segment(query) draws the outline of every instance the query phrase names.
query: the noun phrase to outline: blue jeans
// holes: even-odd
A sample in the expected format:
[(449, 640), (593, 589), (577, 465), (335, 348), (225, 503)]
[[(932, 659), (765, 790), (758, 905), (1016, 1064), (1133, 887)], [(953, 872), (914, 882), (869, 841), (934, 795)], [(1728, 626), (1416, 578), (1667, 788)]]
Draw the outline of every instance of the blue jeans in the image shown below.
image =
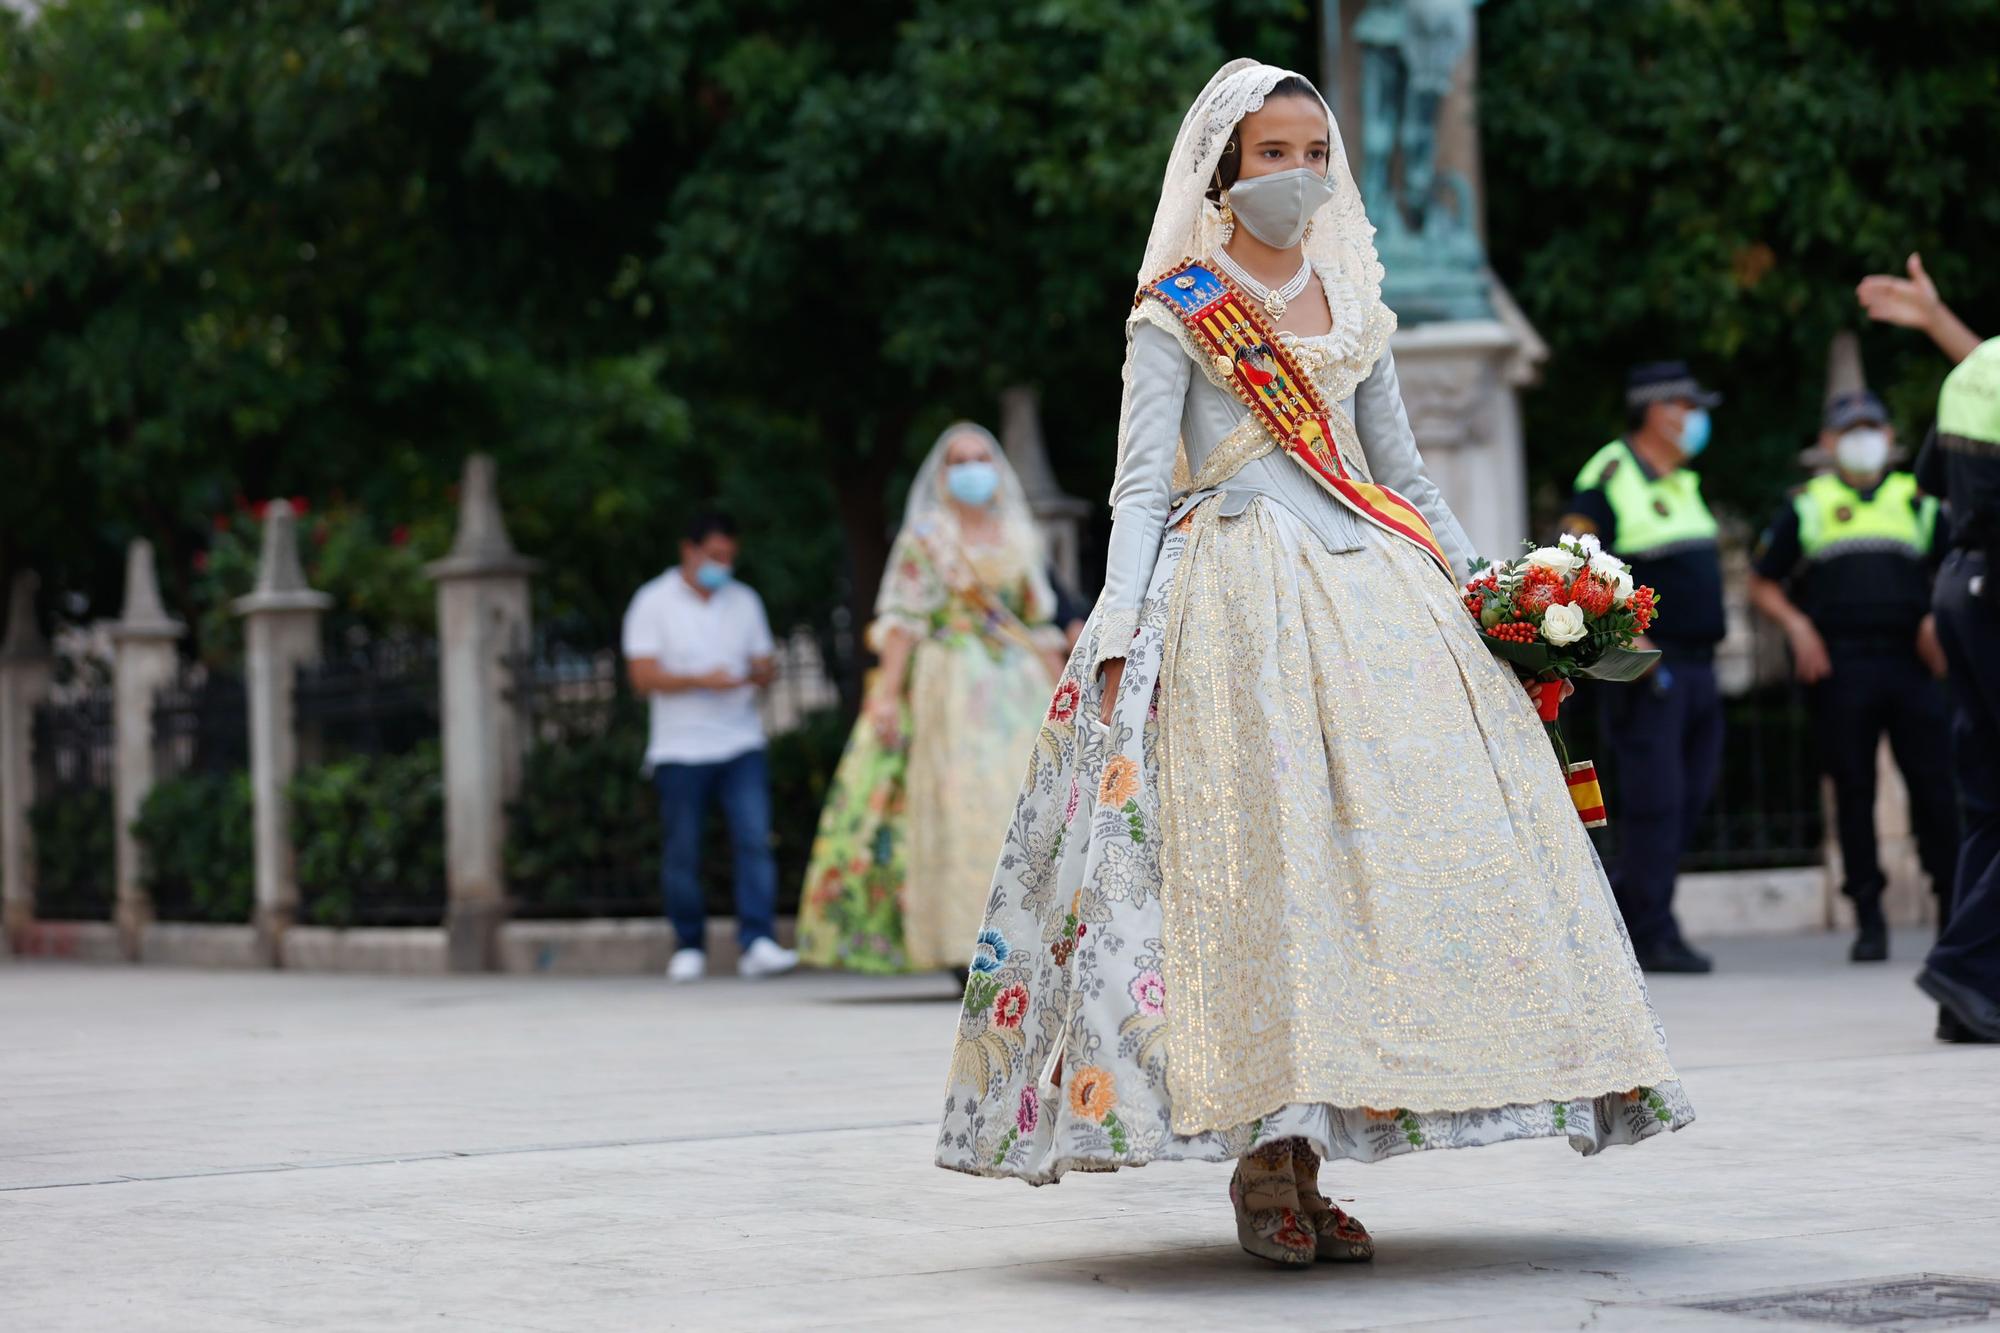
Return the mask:
[(662, 886), (666, 915), (674, 927), (680, 948), (705, 948), (705, 903), (699, 880), (702, 837), (711, 796), (721, 805), (733, 851), (735, 900), (740, 944), (746, 948), (757, 939), (773, 936), (776, 895), (776, 863), (771, 849), (769, 784), (765, 751), (760, 748), (724, 761), (698, 764), (662, 763), (653, 769), (663, 825)]

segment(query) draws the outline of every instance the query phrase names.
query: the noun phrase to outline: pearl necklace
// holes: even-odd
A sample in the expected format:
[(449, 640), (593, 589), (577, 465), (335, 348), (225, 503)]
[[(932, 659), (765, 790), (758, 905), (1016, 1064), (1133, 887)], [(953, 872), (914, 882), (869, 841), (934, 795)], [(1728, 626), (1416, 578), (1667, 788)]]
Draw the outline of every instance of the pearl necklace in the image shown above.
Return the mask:
[(1253, 297), (1259, 300), (1274, 321), (1281, 320), (1290, 302), (1302, 294), (1312, 277), (1313, 271), (1310, 261), (1302, 255), (1300, 269), (1294, 277), (1277, 289), (1269, 287), (1252, 276), (1223, 249), (1218, 248), (1212, 256), (1218, 265)]

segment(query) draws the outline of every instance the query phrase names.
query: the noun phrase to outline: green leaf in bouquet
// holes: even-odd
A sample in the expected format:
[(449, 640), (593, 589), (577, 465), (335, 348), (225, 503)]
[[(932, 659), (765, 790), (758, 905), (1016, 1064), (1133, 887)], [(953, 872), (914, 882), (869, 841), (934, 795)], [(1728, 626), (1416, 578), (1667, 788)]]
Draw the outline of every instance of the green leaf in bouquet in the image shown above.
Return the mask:
[(1544, 642), (1519, 643), (1482, 635), (1489, 650), (1496, 656), (1530, 673), (1537, 674), (1553, 670), (1556, 660), (1555, 652)]
[(1639, 679), (1651, 670), (1662, 654), (1657, 650), (1643, 650), (1621, 647), (1611, 647), (1589, 665), (1580, 669), (1580, 674), (1592, 679), (1610, 682), (1629, 682)]

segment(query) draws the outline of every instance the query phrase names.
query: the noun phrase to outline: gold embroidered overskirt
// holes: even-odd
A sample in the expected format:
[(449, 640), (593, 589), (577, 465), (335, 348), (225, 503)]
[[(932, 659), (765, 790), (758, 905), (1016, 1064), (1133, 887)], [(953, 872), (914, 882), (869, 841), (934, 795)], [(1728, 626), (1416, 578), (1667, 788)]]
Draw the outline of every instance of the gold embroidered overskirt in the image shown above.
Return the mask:
[[(1415, 1151), (1555, 1136), (1586, 1154), (1680, 1128), (1693, 1120), (1598, 861), (1573, 811), (1553, 753), (1518, 682), (1483, 648), (1452, 587), (1413, 546), (1375, 532), (1362, 550), (1332, 555), (1276, 503), (1257, 498), (1231, 519), (1213, 499), (1168, 534), (1138, 618), (1093, 613), (1048, 707), (995, 871), (959, 1022), (936, 1158), (949, 1169), (1047, 1184), (1072, 1169), (1104, 1170), (1162, 1160), (1230, 1160), (1276, 1139), (1304, 1138), (1322, 1157), (1372, 1161)], [(1109, 633), (1128, 656), (1111, 723), (1099, 724), (1098, 640)]]
[(1331, 555), (1284, 508), (1259, 500), (1234, 519), (1198, 509), (1170, 601), (1161, 680), (1161, 830), (1164, 979), (1173, 1001), (1166, 1068), (1177, 1133), (1237, 1126), (1289, 1101), (1436, 1111), (1575, 1097), (1672, 1078), (1618, 923), (1544, 731), (1517, 679), (1483, 647), (1453, 588), (1419, 552), (1388, 538), (1359, 553)]

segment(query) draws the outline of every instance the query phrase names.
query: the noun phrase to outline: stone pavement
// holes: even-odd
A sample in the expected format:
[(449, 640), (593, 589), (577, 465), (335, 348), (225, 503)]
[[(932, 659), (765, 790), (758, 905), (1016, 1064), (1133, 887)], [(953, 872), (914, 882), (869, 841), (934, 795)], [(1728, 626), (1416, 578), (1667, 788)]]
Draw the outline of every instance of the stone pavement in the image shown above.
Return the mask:
[[(1862, 1283), (1792, 1307), (1850, 1325), (1868, 1316), (1869, 1282), (1928, 1273), (2000, 1280), (2000, 1048), (1935, 1045), (1931, 1011), (1907, 981), (1924, 940), (1908, 935), (1887, 968), (1852, 968), (1835, 936), (1722, 942), (1717, 976), (1661, 979), (1653, 986), (1700, 1120), (1681, 1134), (1583, 1160), (1556, 1141), (1432, 1153), (1327, 1174), (1379, 1238), (1374, 1266), (1270, 1271), (1234, 1248), (1220, 1166), (1164, 1165), (1042, 1189), (959, 1177), (929, 1165), (953, 1012), (949, 982), (816, 976), (676, 989), (638, 978), (402, 978), (0, 963), (0, 1330), (590, 1330), (830, 1328), (1829, 1329), (1755, 1308), (1767, 1290)], [(1943, 1328), (1917, 1316), (1952, 1311), (1980, 1320), (1978, 1292), (1916, 1284), (1890, 1293), (1904, 1313), (1874, 1328)], [(1686, 1306), (1749, 1295), (1729, 1311)]]

